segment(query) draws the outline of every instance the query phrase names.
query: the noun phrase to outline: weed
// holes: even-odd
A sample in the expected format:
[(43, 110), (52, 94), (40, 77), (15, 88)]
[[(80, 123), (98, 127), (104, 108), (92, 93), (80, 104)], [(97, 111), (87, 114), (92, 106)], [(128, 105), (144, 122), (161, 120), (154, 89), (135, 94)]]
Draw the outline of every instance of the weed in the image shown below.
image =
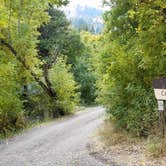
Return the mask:
[(155, 157), (157, 158), (163, 156), (165, 156), (166, 154), (166, 138), (152, 137), (154, 138), (151, 138), (149, 139), (147, 144), (146, 146), (146, 150), (149, 156)]

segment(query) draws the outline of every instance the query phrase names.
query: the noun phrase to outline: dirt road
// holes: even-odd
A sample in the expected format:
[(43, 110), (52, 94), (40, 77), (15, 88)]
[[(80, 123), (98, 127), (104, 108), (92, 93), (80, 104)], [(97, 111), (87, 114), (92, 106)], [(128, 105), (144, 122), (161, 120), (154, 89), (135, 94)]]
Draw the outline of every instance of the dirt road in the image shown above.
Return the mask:
[(101, 107), (92, 107), (94, 108), (89, 108), (84, 112), (79, 113), (72, 117), (58, 121), (52, 122), (35, 128), (20, 135), (16, 136), (8, 141), (8, 144), (4, 143), (0, 143), (0, 166), (105, 166), (101, 162), (90, 156), (87, 147), (91, 137), (102, 122), (103, 120), (104, 109)]

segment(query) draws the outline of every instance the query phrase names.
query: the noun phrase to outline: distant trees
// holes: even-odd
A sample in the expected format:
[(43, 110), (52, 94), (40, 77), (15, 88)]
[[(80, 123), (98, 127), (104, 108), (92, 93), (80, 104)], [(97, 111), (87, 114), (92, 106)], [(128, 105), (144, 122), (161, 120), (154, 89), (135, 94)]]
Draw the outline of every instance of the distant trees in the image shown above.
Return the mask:
[(165, 76), (166, 74), (165, 70), (166, 66), (165, 52), (166, 32), (165, 19), (166, 15), (165, 10), (165, 0), (142, 1), (120, 0), (115, 0), (108, 3), (111, 7), (111, 9), (105, 13), (104, 18), (106, 27), (103, 36), (103, 41), (101, 44), (102, 49), (100, 55), (99, 71), (102, 73), (98, 81), (99, 99), (108, 109), (110, 116), (117, 126), (128, 131), (133, 134), (139, 136), (146, 136), (151, 133), (153, 127), (156, 123), (157, 118), (156, 105), (152, 84), (154, 78), (161, 75)]
[(83, 7), (78, 5), (76, 9), (75, 8), (76, 16), (72, 17), (71, 16), (71, 21), (74, 27), (80, 31), (80, 32), (83, 31), (87, 31), (92, 33), (93, 34), (99, 34), (101, 33), (103, 28), (102, 17), (103, 12), (102, 10), (91, 7), (85, 6), (87, 7)]
[(90, 33), (94, 34), (98, 35), (96, 34), (101, 34), (102, 28), (103, 30), (103, 25), (102, 23), (98, 23), (91, 19), (85, 20), (85, 18), (75, 18), (71, 20), (73, 21), (72, 22), (75, 28), (78, 29), (79, 32), (84, 31), (90, 32)]
[(96, 83), (97, 77), (96, 68), (94, 65), (96, 58), (96, 53), (98, 49), (99, 35), (94, 35), (89, 32), (83, 31), (81, 33), (81, 37), (82, 41), (84, 44), (84, 48), (83, 52), (81, 56), (77, 57), (76, 61), (76, 65), (74, 67), (74, 71), (76, 79), (76, 80), (80, 85), (81, 98), (82, 103), (87, 104), (92, 104), (96, 102), (95, 100), (97, 95), (96, 92)]
[(51, 19), (49, 23), (44, 25), (40, 28), (41, 36), (39, 37), (40, 41), (39, 48), (39, 54), (40, 58), (48, 63), (56, 62), (57, 56), (62, 57), (65, 55), (67, 59), (67, 63), (71, 65), (70, 71), (72, 71), (74, 75), (76, 81), (79, 85), (79, 89), (80, 93), (81, 101), (84, 104), (90, 104), (94, 102), (96, 96), (95, 93), (95, 78), (94, 73), (92, 70), (92, 64), (90, 61), (91, 55), (92, 57), (92, 52), (93, 48), (89, 46), (94, 44), (87, 41), (93, 36), (88, 33), (82, 32), (80, 34), (70, 26), (70, 24), (63, 12), (53, 7), (50, 7), (48, 11), (51, 17)]

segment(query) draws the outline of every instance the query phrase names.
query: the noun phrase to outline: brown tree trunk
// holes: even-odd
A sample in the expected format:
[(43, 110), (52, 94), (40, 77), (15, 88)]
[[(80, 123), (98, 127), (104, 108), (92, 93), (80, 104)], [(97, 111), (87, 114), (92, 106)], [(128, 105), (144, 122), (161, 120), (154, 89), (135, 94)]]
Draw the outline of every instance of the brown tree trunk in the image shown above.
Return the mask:
[(51, 85), (51, 83), (48, 78), (48, 71), (45, 72), (47, 73), (45, 77), (46, 83), (46, 84), (42, 82), (38, 76), (37, 76), (35, 72), (34, 73), (26, 63), (24, 59), (23, 59), (17, 55), (17, 51), (8, 43), (3, 39), (0, 39), (0, 44), (8, 48), (19, 62), (20, 62), (25, 69), (30, 72), (31, 75), (34, 79), (39, 85), (43, 90), (44, 91), (45, 91), (50, 98), (56, 100), (57, 98), (56, 92), (54, 90)]

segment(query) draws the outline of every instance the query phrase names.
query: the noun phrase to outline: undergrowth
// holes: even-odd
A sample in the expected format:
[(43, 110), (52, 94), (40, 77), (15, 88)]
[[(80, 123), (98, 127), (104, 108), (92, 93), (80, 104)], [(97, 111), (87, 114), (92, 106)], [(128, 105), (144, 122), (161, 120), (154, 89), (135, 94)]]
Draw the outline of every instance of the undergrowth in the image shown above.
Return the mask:
[(150, 138), (149, 138), (147, 142), (146, 149), (147, 152), (149, 156), (158, 158), (159, 157), (166, 156), (166, 138), (162, 138), (154, 136)]
[[(115, 123), (110, 122), (110, 120), (105, 120), (104, 124), (103, 125), (99, 130), (99, 136), (100, 140), (106, 148), (110, 148), (117, 145), (123, 147), (124, 145), (129, 147), (130, 146), (135, 145), (133, 146), (141, 147), (143, 153), (148, 157), (152, 157), (156, 158), (165, 157), (166, 155), (166, 138), (161, 138), (161, 137), (154, 134), (146, 138), (142, 137), (134, 137), (126, 132), (117, 128), (114, 124)], [(159, 131), (158, 132), (159, 134)]]

